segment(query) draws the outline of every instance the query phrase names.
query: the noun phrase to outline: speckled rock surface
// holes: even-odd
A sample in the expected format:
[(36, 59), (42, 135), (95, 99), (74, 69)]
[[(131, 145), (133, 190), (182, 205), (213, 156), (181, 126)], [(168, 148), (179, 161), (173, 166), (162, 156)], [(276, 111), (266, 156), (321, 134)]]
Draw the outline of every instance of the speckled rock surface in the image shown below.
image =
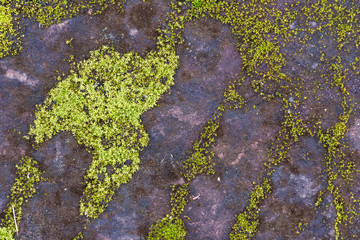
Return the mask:
[[(82, 229), (85, 219), (79, 216), (79, 201), (85, 187), (83, 177), (92, 159), (92, 155), (68, 132), (59, 133), (36, 150), (16, 132), (26, 133), (34, 120), (35, 105), (43, 102), (48, 91), (55, 86), (59, 72), (68, 73), (70, 66), (67, 60), (73, 54), (75, 61), (86, 59), (91, 51), (105, 44), (113, 45), (116, 50), (122, 53), (134, 51), (142, 55), (155, 47), (156, 29), (160, 27), (169, 8), (167, 0), (149, 0), (144, 3), (139, 0), (129, 0), (122, 14), (110, 8), (97, 17), (86, 13), (45, 29), (30, 20), (24, 20), (25, 34), (22, 53), (16, 56), (0, 59), (0, 211), (5, 208), (15, 177), (16, 165), (22, 155), (32, 156), (38, 163), (48, 181), (37, 185), (37, 192), (23, 207), (23, 217), (16, 239), (32, 240), (43, 239), (64, 240), (74, 238)], [(184, 43), (177, 48), (180, 62), (171, 91), (160, 99), (159, 105), (143, 114), (142, 120), (151, 142), (140, 154), (142, 160), (139, 170), (128, 184), (122, 185), (104, 213), (84, 230), (84, 239), (111, 240), (109, 239), (134, 240), (146, 239), (150, 226), (170, 211), (170, 185), (184, 183), (180, 170), (192, 147), (206, 123), (212, 116), (222, 100), (224, 90), (230, 81), (241, 71), (242, 59), (236, 48), (237, 41), (232, 35), (229, 27), (215, 20), (202, 18), (195, 23), (185, 23)], [(184, 221), (188, 231), (187, 240), (227, 240), (236, 217), (249, 203), (249, 195), (255, 181), (260, 178), (267, 158), (267, 151), (281, 127), (283, 117), (281, 101), (264, 102), (252, 89), (249, 82), (245, 81), (240, 93), (247, 99), (249, 109), (225, 110), (214, 149), (215, 175), (197, 177), (190, 185), (190, 201), (184, 212)], [(334, 205), (326, 209), (325, 204), (332, 202), (332, 195), (324, 195), (324, 204), (315, 210), (314, 203), (319, 191), (326, 189), (328, 180), (323, 164), (324, 148), (314, 138), (305, 137), (289, 151), (289, 160), (277, 167), (271, 178), (273, 185), (272, 193), (261, 203), (259, 230), (253, 239), (334, 239), (333, 223), (336, 216)], [(333, 90), (324, 88), (320, 102), (310, 98), (300, 111), (304, 119), (311, 119), (310, 113), (316, 112), (323, 116), (323, 129), (334, 124), (339, 115), (339, 105), (341, 98)], [(317, 75), (308, 75), (307, 70), (320, 67), (307, 54), (317, 55), (315, 46), (307, 49), (302, 57), (291, 55), (292, 48), (282, 50), (292, 57), (286, 68), (296, 76), (303, 76), (308, 80), (315, 79)], [(353, 119), (347, 136), (355, 157), (360, 157), (360, 118)], [(346, 84), (354, 97), (360, 98), (360, 79), (354, 75)], [(309, 222), (306, 230), (296, 234), (299, 222)], [(349, 189), (360, 198), (360, 184), (356, 184)], [(72, 37), (71, 47), (64, 42)], [(282, 0), (277, 7), (283, 8)], [(296, 28), (295, 22), (290, 28)]]

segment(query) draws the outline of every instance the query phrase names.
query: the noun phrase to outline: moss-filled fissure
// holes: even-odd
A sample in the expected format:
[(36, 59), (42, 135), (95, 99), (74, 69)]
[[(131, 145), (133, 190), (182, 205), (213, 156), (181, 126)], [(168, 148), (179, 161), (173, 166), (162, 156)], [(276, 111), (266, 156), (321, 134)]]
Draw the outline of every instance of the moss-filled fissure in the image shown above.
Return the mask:
[(20, 160), (19, 165), (16, 165), (17, 170), (14, 184), (11, 189), (11, 193), (9, 197), (9, 202), (6, 207), (5, 212), (4, 210), (5, 215), (4, 219), (2, 219), (0, 227), (0, 240), (9, 240), (13, 239), (13, 235), (19, 232), (19, 226), (22, 216), (22, 208), (23, 204), (27, 202), (29, 198), (33, 196), (36, 191), (35, 186), (37, 184), (44, 180), (41, 176), (42, 173), (37, 166), (36, 161), (29, 157), (25, 157)]
[[(335, 238), (343, 238), (339, 225), (347, 229), (347, 222), (351, 223), (353, 219), (358, 218), (358, 207), (353, 203), (357, 202), (356, 198), (345, 204), (340, 190), (341, 186), (334, 185), (335, 180), (341, 175), (343, 181), (349, 183), (355, 173), (356, 163), (345, 154), (345, 134), (348, 128), (349, 115), (354, 114), (357, 102), (350, 98), (345, 85), (347, 68), (342, 65), (339, 55), (342, 51), (348, 52), (352, 44), (351, 39), (357, 39), (357, 24), (344, 24), (344, 22), (356, 22), (356, 7), (344, 6), (342, 2), (331, 3), (327, 1), (321, 1), (309, 8), (309, 2), (292, 4), (282, 12), (274, 7), (275, 3), (271, 1), (246, 1), (245, 3), (210, 1), (184, 1), (193, 5), (188, 12), (192, 19), (209, 16), (231, 26), (233, 34), (239, 39), (238, 47), (243, 59), (243, 72), (252, 82), (253, 90), (266, 100), (270, 101), (276, 98), (282, 99), (284, 103), (283, 111), (284, 117), (281, 130), (276, 138), (276, 143), (269, 149), (268, 158), (264, 171), (268, 177), (258, 180), (250, 194), (250, 202), (243, 212), (238, 215), (237, 220), (230, 234), (230, 239), (248, 239), (255, 236), (259, 222), (259, 212), (260, 201), (267, 197), (270, 192), (271, 184), (270, 178), (276, 167), (287, 159), (288, 150), (305, 135), (317, 137), (319, 142), (323, 144), (327, 151), (324, 161), (329, 180), (327, 189), (333, 196), (337, 217), (334, 223)], [(334, 77), (328, 79), (325, 74), (321, 75), (322, 79), (314, 84), (310, 83), (306, 86), (304, 80), (292, 76), (285, 69), (288, 56), (282, 52), (287, 45), (296, 42), (302, 43), (301, 49), (296, 50), (295, 55), (301, 54), (304, 49), (309, 46), (312, 37), (319, 33), (323, 30), (330, 38), (334, 38), (337, 43), (338, 51), (327, 55), (331, 60), (325, 59), (326, 54), (324, 50), (320, 50), (320, 55), (316, 56), (322, 65), (323, 71)], [(336, 89), (343, 97), (341, 104), (343, 110), (334, 126), (321, 131), (321, 117), (304, 120), (299, 108), (305, 103), (309, 93), (317, 95), (317, 87), (320, 91), (324, 83), (331, 89)], [(231, 86), (224, 95), (227, 100), (237, 100), (241, 106), (242, 98), (233, 91)], [(348, 67), (357, 70), (357, 58), (352, 62), (347, 62)], [(295, 19), (302, 25), (297, 28), (293, 27)], [(314, 63), (311, 67), (314, 69), (319, 65)], [(353, 48), (357, 47), (359, 43), (355, 42)], [(326, 16), (318, 17), (322, 12)], [(320, 205), (319, 200), (314, 205)], [(182, 201), (178, 200), (180, 206)]]
[(220, 104), (217, 111), (212, 119), (207, 122), (203, 130), (200, 134), (200, 139), (193, 144), (191, 155), (185, 161), (182, 173), (185, 183), (175, 186), (171, 186), (171, 203), (170, 201), (171, 208), (170, 213), (158, 222), (151, 226), (147, 239), (151, 240), (160, 239), (185, 239), (186, 235), (186, 231), (184, 223), (181, 217), (185, 208), (189, 201), (189, 196), (190, 192), (189, 187), (192, 181), (198, 176), (204, 174), (209, 175), (215, 173), (213, 168), (214, 164), (211, 160), (214, 155), (212, 149), (215, 143), (215, 138), (217, 135), (217, 130), (219, 127), (219, 122), (222, 117), (222, 113), (225, 109), (223, 104)]
[[(147, 239), (151, 240), (160, 239), (185, 239), (186, 235), (185, 225), (182, 219), (182, 215), (189, 200), (190, 191), (189, 186), (196, 177), (202, 175), (210, 175), (215, 173), (212, 160), (214, 153), (212, 150), (215, 144), (215, 140), (217, 136), (217, 131), (222, 117), (222, 113), (227, 109), (236, 109), (245, 107), (246, 103), (246, 99), (241, 96), (238, 90), (244, 80), (240, 75), (239, 78), (229, 83), (223, 94), (223, 100), (219, 105), (213, 116), (205, 125), (199, 136), (199, 138), (193, 145), (190, 155), (185, 161), (182, 171), (182, 175), (185, 182), (180, 185), (175, 185), (171, 186), (170, 203), (171, 208), (170, 213), (150, 227)], [(179, 13), (185, 12), (187, 13), (179, 18), (183, 23), (182, 19), (188, 22), (193, 22), (201, 16), (201, 10), (205, 1), (184, 1), (172, 6)]]

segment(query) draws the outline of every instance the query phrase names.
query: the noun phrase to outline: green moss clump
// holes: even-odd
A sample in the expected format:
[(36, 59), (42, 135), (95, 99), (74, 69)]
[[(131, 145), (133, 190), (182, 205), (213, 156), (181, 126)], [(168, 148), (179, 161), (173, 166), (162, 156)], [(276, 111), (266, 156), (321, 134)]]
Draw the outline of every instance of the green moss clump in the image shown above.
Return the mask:
[(203, 131), (200, 135), (199, 141), (195, 142), (193, 146), (193, 152), (189, 158), (185, 161), (185, 165), (184, 176), (187, 181), (191, 181), (197, 176), (203, 174), (212, 174), (216, 171), (213, 170), (213, 164), (211, 160), (214, 154), (211, 150), (215, 142), (215, 137), (217, 136), (216, 132), (219, 127), (218, 122), (210, 120), (205, 127)]
[(80, 203), (80, 213), (91, 218), (97, 218), (105, 209), (107, 205), (111, 200), (115, 190), (121, 185), (128, 182), (139, 167), (139, 151), (148, 144), (149, 138), (141, 123), (140, 116), (147, 110), (155, 106), (157, 101), (163, 93), (170, 89), (178, 62), (178, 58), (174, 48), (177, 43), (181, 43), (182, 39), (179, 33), (183, 27), (183, 18), (179, 18), (173, 11), (168, 18), (168, 28), (160, 30), (157, 42), (157, 50), (149, 52), (145, 58), (141, 58), (138, 54), (132, 52), (121, 55), (109, 47), (105, 46), (98, 50), (92, 51), (89, 59), (73, 65), (70, 75), (61, 80), (49, 93), (43, 105), (37, 106), (34, 126), (31, 126), (26, 139), (34, 138), (37, 145), (41, 144), (56, 134), (61, 131), (71, 131), (80, 144), (84, 144), (90, 152), (94, 154), (94, 158), (85, 176), (86, 188)]
[(167, 216), (157, 223), (157, 225), (151, 227), (150, 229), (150, 233), (147, 239), (150, 240), (180, 240), (185, 239), (186, 234), (185, 225), (181, 219), (176, 217), (174, 218), (171, 216), (167, 215)]
[(149, 234), (147, 238), (149, 240), (156, 240), (160, 239), (169, 240), (178, 240), (185, 239), (186, 233), (185, 225), (180, 217), (183, 212), (185, 207), (188, 202), (189, 194), (190, 192), (188, 188), (190, 183), (188, 182), (180, 186), (172, 186), (171, 199), (171, 212), (162, 219), (155, 224), (151, 226), (149, 230)]
[(246, 105), (246, 101), (245, 100), (236, 90), (237, 87), (241, 86), (241, 84), (243, 80), (243, 77), (240, 82), (239, 80), (237, 83), (233, 83), (230, 85), (228, 87), (224, 93), (225, 102), (229, 103), (230, 104), (229, 108), (232, 109), (238, 109), (242, 108)]
[(2, 51), (8, 47), (8, 45), (10, 45), (6, 38), (7, 33), (13, 31), (12, 16), (13, 10), (9, 7), (0, 5), (0, 30), (1, 36), (0, 34), (1, 39), (4, 39), (1, 42), (1, 47)]
[(122, 184), (127, 183), (138, 168), (140, 162), (139, 151), (148, 144), (148, 136), (141, 123), (140, 117), (143, 112), (155, 106), (157, 101), (164, 92), (168, 90), (173, 83), (173, 77), (178, 64), (178, 58), (171, 47), (164, 46), (157, 51), (151, 51), (144, 59), (132, 52), (121, 55), (108, 46), (92, 52), (89, 59), (73, 65), (70, 75), (61, 81), (49, 93), (43, 105), (37, 106), (35, 123), (30, 128), (27, 138), (34, 137), (36, 143), (40, 144), (49, 139), (60, 131), (71, 131), (80, 144), (84, 144), (94, 155), (94, 159), (86, 175), (86, 190), (80, 204), (80, 212), (88, 217), (95, 218), (101, 214), (117, 188)]
[(254, 236), (257, 231), (257, 227), (259, 223), (259, 208), (260, 200), (263, 200), (267, 194), (271, 192), (271, 187), (269, 179), (264, 179), (264, 181), (260, 184), (255, 185), (251, 193), (250, 200), (250, 204), (246, 207), (245, 211), (237, 216), (237, 220), (231, 231), (230, 236), (229, 234), (231, 240), (244, 239), (249, 239)]
[(201, 8), (204, 3), (204, 0), (194, 0), (192, 3), (194, 8), (197, 9)]
[(11, 190), (10, 201), (7, 206), (5, 212), (5, 216), (1, 223), (2, 227), (0, 227), (0, 240), (10, 240), (14, 234), (18, 231), (20, 221), (22, 217), (22, 205), (36, 192), (35, 185), (42, 181), (41, 175), (41, 171), (37, 168), (36, 163), (32, 158), (26, 157), (20, 160), (19, 165), (17, 165), (17, 176), (14, 184)]
[(4, 5), (0, 5), (0, 58), (2, 58), (7, 55), (17, 53), (17, 51), (13, 49), (19, 44), (16, 38), (19, 38), (17, 28), (15, 25), (16, 20), (13, 16), (15, 15), (16, 11), (9, 6), (10, 5), (5, 3), (7, 2), (3, 2)]
[(0, 240), (12, 240), (14, 239), (11, 230), (8, 229), (4, 227), (0, 227)]

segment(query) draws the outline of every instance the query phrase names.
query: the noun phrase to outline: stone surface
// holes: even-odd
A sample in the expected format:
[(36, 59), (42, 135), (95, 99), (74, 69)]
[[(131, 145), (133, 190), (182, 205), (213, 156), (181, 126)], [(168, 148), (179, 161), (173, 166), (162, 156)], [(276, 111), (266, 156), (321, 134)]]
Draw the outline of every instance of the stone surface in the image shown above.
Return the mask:
[[(10, 190), (15, 178), (16, 164), (23, 155), (31, 156), (38, 162), (45, 177), (52, 181), (37, 185), (37, 193), (24, 205), (19, 234), (15, 239), (73, 239), (83, 226), (85, 220), (79, 216), (78, 203), (84, 189), (83, 178), (93, 156), (67, 132), (58, 134), (35, 151), (16, 131), (26, 133), (34, 120), (35, 105), (43, 102), (48, 91), (56, 85), (58, 73), (69, 71), (69, 63), (63, 60), (74, 56), (75, 61), (86, 59), (91, 51), (105, 44), (113, 45), (116, 50), (122, 53), (134, 51), (142, 55), (155, 47), (156, 30), (165, 19), (168, 8), (168, 0), (150, 0), (144, 3), (140, 0), (132, 0), (125, 6), (124, 14), (109, 9), (97, 17), (88, 12), (43, 30), (38, 23), (25, 20), (25, 35), (22, 53), (17, 56), (0, 59), (0, 211), (5, 208)], [(175, 76), (175, 83), (170, 92), (161, 98), (157, 107), (144, 113), (142, 120), (150, 139), (149, 145), (140, 153), (142, 161), (139, 170), (129, 183), (120, 187), (106, 211), (84, 231), (85, 239), (107, 240), (111, 239), (134, 240), (146, 238), (149, 227), (170, 211), (170, 184), (182, 184), (181, 168), (205, 124), (212, 116), (220, 103), (225, 88), (241, 69), (242, 59), (236, 48), (237, 41), (231, 34), (230, 28), (214, 20), (201, 18), (194, 24), (186, 23), (184, 34), (185, 43), (177, 48), (180, 59), (180, 65)], [(227, 239), (236, 217), (248, 204), (253, 182), (260, 178), (267, 156), (267, 151), (281, 127), (283, 116), (281, 101), (264, 102), (253, 90), (247, 78), (240, 91), (247, 101), (248, 110), (227, 110), (224, 114), (214, 148), (215, 175), (197, 177), (190, 186), (190, 201), (184, 212), (184, 221), (188, 231), (187, 239), (216, 240)], [(334, 207), (325, 208), (332, 200), (331, 194), (324, 196), (324, 203), (317, 210), (313, 207), (318, 191), (326, 189), (328, 180), (323, 166), (324, 150), (313, 137), (304, 137), (289, 152), (289, 161), (277, 167), (271, 178), (273, 185), (272, 194), (260, 205), (260, 224), (255, 239), (334, 239), (333, 223), (336, 216)], [(341, 97), (335, 90), (324, 87), (320, 92), (321, 99), (310, 96), (300, 110), (303, 119), (310, 120), (314, 115), (322, 116), (322, 128), (335, 124), (341, 110)], [(281, 50), (289, 56), (288, 72), (304, 77), (305, 87), (311, 88), (311, 83), (318, 75), (308, 73), (321, 67), (315, 57), (319, 52), (316, 43), (306, 48), (302, 56), (295, 56), (291, 53), (300, 47), (294, 43), (289, 48)], [(351, 127), (347, 136), (354, 152), (354, 158), (359, 157), (360, 147), (360, 123), (359, 119), (351, 119)], [(360, 79), (353, 75), (346, 84), (353, 97), (360, 97)], [(309, 222), (308, 227), (301, 234), (296, 234), (299, 222)], [(349, 189), (360, 197), (360, 184), (355, 184)], [(290, 29), (298, 28), (297, 23), (291, 23)], [(64, 42), (72, 38), (71, 47)], [(279, 8), (283, 7), (283, 1), (279, 1)]]

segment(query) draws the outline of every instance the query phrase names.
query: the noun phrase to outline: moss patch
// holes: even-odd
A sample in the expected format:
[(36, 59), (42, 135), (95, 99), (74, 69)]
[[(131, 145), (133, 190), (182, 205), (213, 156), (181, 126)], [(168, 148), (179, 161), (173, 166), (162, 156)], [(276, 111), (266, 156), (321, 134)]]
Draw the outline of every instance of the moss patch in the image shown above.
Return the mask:
[(17, 165), (17, 176), (14, 184), (11, 190), (10, 201), (7, 206), (5, 212), (5, 217), (2, 221), (2, 227), (0, 227), (0, 239), (8, 240), (12, 239), (13, 235), (18, 232), (19, 226), (20, 221), (22, 217), (22, 205), (30, 199), (36, 191), (35, 185), (44, 179), (41, 178), (41, 172), (38, 168), (36, 162), (32, 158), (26, 157), (20, 160), (19, 165)]
[[(182, 214), (189, 200), (189, 185), (199, 174), (214, 174), (211, 150), (215, 142), (222, 112), (228, 109), (244, 108), (246, 99), (237, 92), (243, 81), (250, 81), (253, 89), (265, 102), (280, 99), (283, 103), (281, 128), (276, 137), (276, 141), (269, 147), (267, 162), (263, 167), (264, 178), (259, 178), (250, 192), (248, 206), (237, 214), (235, 223), (229, 235), (230, 239), (248, 239), (255, 236), (259, 225), (259, 209), (263, 201), (271, 192), (271, 176), (277, 167), (288, 159), (288, 151), (306, 135), (316, 137), (326, 150), (323, 162), (329, 185), (319, 193), (320, 197), (314, 201), (314, 208), (321, 204), (321, 194), (331, 193), (336, 211), (334, 230), (336, 239), (355, 237), (345, 235), (346, 230), (355, 225), (359, 215), (358, 199), (345, 188), (357, 184), (353, 181), (358, 165), (349, 152), (346, 136), (350, 122), (358, 107), (356, 99), (352, 98), (345, 84), (350, 72), (359, 75), (359, 58), (350, 53), (357, 52), (360, 44), (359, 26), (356, 17), (360, 12), (354, 2), (320, 0), (315, 5), (309, 1), (286, 5), (283, 11), (278, 10), (274, 1), (266, 0), (240, 2), (236, 1), (214, 1), (186, 0), (171, 3), (172, 9), (165, 24), (159, 32), (157, 49), (148, 53), (144, 58), (132, 52), (121, 55), (107, 46), (91, 52), (90, 58), (79, 63), (72, 63), (72, 70), (68, 76), (59, 77), (60, 82), (49, 93), (43, 105), (37, 106), (36, 119), (28, 134), (27, 139), (33, 138), (37, 144), (41, 144), (61, 131), (70, 131), (95, 157), (85, 177), (86, 188), (80, 204), (80, 213), (90, 218), (97, 218), (105, 209), (119, 186), (128, 182), (139, 167), (139, 153), (148, 143), (149, 138), (141, 123), (140, 117), (147, 110), (155, 106), (160, 96), (170, 88), (179, 61), (175, 49), (182, 41), (183, 21), (194, 21), (201, 17), (210, 17), (230, 26), (234, 35), (239, 41), (237, 46), (243, 60), (242, 79), (230, 84), (224, 94), (224, 99), (213, 118), (209, 120), (193, 147), (191, 156), (184, 162), (183, 175), (185, 183), (180, 186), (173, 186), (171, 196), (171, 212), (150, 228), (149, 239), (184, 239), (186, 235)], [(99, 13), (115, 1), (104, 1), (70, 4), (66, 1), (3, 1), (0, 7), (0, 39), (4, 39), (0, 46), (0, 57), (8, 55), (18, 43), (13, 37), (19, 35), (15, 25), (17, 14), (36, 19), (44, 27), (78, 14), (82, 10), (95, 8), (93, 15)], [(326, 88), (336, 91), (341, 98), (341, 111), (335, 124), (325, 128), (321, 125), (324, 119), (315, 112), (313, 118), (305, 119), (299, 109), (311, 98), (321, 102), (320, 91)], [(14, 235), (16, 228), (15, 218), (20, 221), (22, 204), (25, 198), (18, 192), (26, 186), (28, 196), (33, 195), (33, 185), (40, 180), (36, 178), (30, 183), (15, 183), (12, 200), (6, 211), (6, 217), (0, 232), (3, 236)], [(299, 46), (293, 56), (302, 55), (309, 46), (314, 44), (321, 45), (319, 52), (310, 55), (317, 62), (306, 68), (306, 73), (317, 74), (317, 81), (309, 81), (306, 76), (296, 77), (286, 69), (290, 56), (286, 55), (286, 47)], [(32, 160), (27, 159), (19, 170), (30, 168), (34, 164)], [(330, 45), (336, 45), (332, 52), (324, 50)], [(299, 223), (298, 229), (303, 231), (307, 224)], [(19, 175), (20, 182), (30, 178)], [(340, 58), (345, 54), (349, 54), (347, 58)], [(318, 40), (313, 44), (313, 38)]]
[(36, 143), (40, 144), (49, 139), (60, 131), (71, 131), (80, 144), (84, 144), (95, 156), (85, 178), (87, 187), (80, 205), (80, 212), (91, 218), (95, 218), (104, 211), (105, 206), (111, 200), (115, 190), (122, 184), (128, 182), (131, 177), (138, 169), (140, 161), (138, 152), (148, 144), (148, 136), (142, 126), (140, 117), (143, 112), (155, 106), (157, 101), (164, 92), (168, 90), (173, 83), (173, 76), (179, 62), (172, 48), (162, 47), (156, 52), (149, 52), (146, 58), (142, 58), (133, 52), (121, 55), (108, 46), (100, 49), (92, 52), (89, 59), (74, 65), (70, 75), (61, 80), (49, 93), (48, 97), (43, 105), (37, 107), (34, 125), (30, 128), (28, 137), (34, 137)]
[(84, 11), (90, 11), (89, 14), (96, 15), (101, 13), (110, 6), (115, 7), (120, 11), (122, 11), (122, 7), (127, 0), (121, 0), (117, 1), (113, 0), (102, 0), (94, 1), (88, 0), (74, 1), (62, 0), (60, 1), (56, 0), (42, 1), (38, 0), (28, 1), (12, 0), (14, 1), (5, 0), (1, 0), (0, 11), (0, 58), (10, 55), (16, 55), (22, 50), (21, 46), (21, 42), (24, 35), (21, 34), (20, 23), (22, 18), (30, 18), (38, 22), (44, 27), (48, 27), (53, 24), (59, 23), (65, 20), (78, 15)]
[[(293, 4), (283, 12), (275, 8), (275, 2), (266, 0), (256, 1), (247, 1), (241, 4), (234, 1), (191, 1), (179, 2), (179, 6), (188, 10), (187, 20), (192, 21), (200, 17), (211, 17), (231, 26), (233, 34), (239, 39), (238, 47), (243, 59), (243, 72), (246, 78), (250, 80), (254, 91), (266, 100), (270, 101), (275, 98), (280, 98), (283, 102), (284, 121), (273, 146), (269, 148), (268, 161), (265, 165), (264, 172), (268, 177), (259, 179), (259, 183), (255, 183), (250, 195), (250, 203), (239, 215), (230, 235), (230, 239), (248, 239), (255, 236), (259, 222), (258, 210), (261, 200), (265, 199), (270, 192), (271, 184), (269, 178), (275, 170), (275, 167), (288, 159), (288, 150), (305, 135), (316, 136), (328, 152), (324, 159), (326, 164), (329, 181), (327, 190), (333, 194), (337, 217), (334, 223), (335, 237), (344, 239), (340, 226), (344, 229), (348, 228), (348, 224), (353, 224), (353, 220), (359, 216), (356, 200), (346, 202), (341, 190), (342, 186), (338, 181), (350, 184), (356, 164), (346, 153), (345, 135), (350, 117), (357, 107), (345, 86), (346, 75), (350, 68), (357, 70), (357, 58), (352, 62), (346, 61), (346, 67), (340, 57), (341, 51), (348, 52), (352, 48), (358, 48), (358, 36), (355, 16), (359, 13), (355, 6), (347, 6), (343, 3), (338, 1), (332, 2), (324, 0), (314, 5), (309, 2)], [(318, 60), (327, 64), (325, 68), (326, 74), (321, 74), (322, 81), (315, 86), (311, 83), (305, 84), (305, 80), (294, 77), (285, 70), (287, 57), (282, 51), (282, 47), (286, 47), (288, 43), (299, 42), (302, 46), (296, 54), (301, 54), (313, 37), (321, 31), (325, 32), (337, 45), (339, 51), (325, 59), (326, 53), (322, 51)], [(317, 94), (316, 89), (322, 89), (322, 84), (326, 84), (331, 89), (335, 88), (342, 96), (342, 111), (336, 124), (325, 130), (321, 129), (321, 120), (316, 121), (312, 119), (307, 122), (303, 119), (299, 109), (307, 98), (307, 94)], [(241, 107), (244, 102), (243, 98), (235, 92), (235, 86), (230, 86), (224, 95), (226, 102), (233, 103), (232, 108)], [(206, 172), (207, 165), (203, 165), (201, 161), (193, 164), (191, 169), (195, 169), (197, 173)], [(291, 31), (289, 24), (296, 20), (301, 23), (301, 27)], [(192, 159), (198, 155), (203, 159), (201, 153), (195, 150)], [(186, 195), (179, 198), (178, 202), (186, 201)], [(187, 176), (187, 180), (193, 179), (197, 174)], [(309, 19), (318, 22), (310, 25)], [(311, 66), (314, 70), (318, 65)], [(315, 207), (320, 203), (316, 200)], [(327, 79), (327, 75), (333, 76)]]
[(5, 2), (3, 2), (4, 5), (0, 5), (0, 58), (2, 58), (7, 55), (11, 54), (16, 54), (18, 50), (15, 50), (17, 44), (19, 47), (19, 42), (15, 39), (19, 37), (19, 34), (17, 30), (17, 27), (15, 27), (17, 18), (15, 18), (16, 12), (13, 8), (12, 8)]

